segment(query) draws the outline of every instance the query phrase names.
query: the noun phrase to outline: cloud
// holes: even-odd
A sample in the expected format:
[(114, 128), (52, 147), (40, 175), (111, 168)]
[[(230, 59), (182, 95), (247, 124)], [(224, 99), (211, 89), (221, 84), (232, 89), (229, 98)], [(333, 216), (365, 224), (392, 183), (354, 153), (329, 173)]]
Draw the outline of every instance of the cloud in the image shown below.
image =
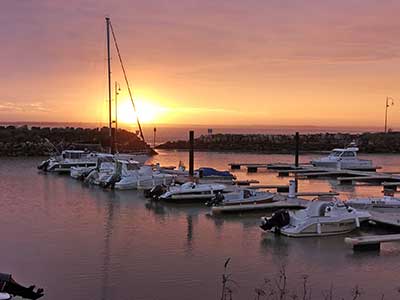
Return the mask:
[(0, 103), (0, 112), (3, 113), (30, 113), (34, 112), (39, 113), (44, 113), (51, 112), (51, 108), (50, 110), (44, 103), (40, 102), (28, 103), (24, 104), (12, 102), (2, 102), (4, 103)]

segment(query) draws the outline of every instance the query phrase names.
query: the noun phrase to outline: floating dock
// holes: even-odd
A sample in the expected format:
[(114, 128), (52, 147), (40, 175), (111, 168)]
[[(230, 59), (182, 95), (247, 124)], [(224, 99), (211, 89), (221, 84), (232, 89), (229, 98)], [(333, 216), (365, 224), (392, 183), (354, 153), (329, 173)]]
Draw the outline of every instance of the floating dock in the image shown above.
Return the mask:
[(340, 184), (354, 184), (358, 182), (368, 182), (369, 184), (380, 185), (384, 186), (385, 189), (391, 189), (396, 190), (398, 185), (400, 187), (400, 174), (397, 172), (375, 172), (380, 167), (374, 167), (372, 172), (370, 168), (365, 170), (356, 170), (315, 167), (310, 164), (300, 164), (297, 166), (293, 164), (285, 164), (281, 163), (275, 164), (237, 163), (232, 163), (228, 165), (233, 169), (239, 169), (243, 166), (248, 168), (248, 172), (256, 172), (260, 168), (267, 168), (265, 169), (276, 171), (278, 175), (283, 177), (294, 176), (299, 179), (322, 178), (326, 178), (328, 177), (337, 179)]
[(390, 234), (388, 235), (376, 235), (370, 236), (350, 237), (346, 237), (345, 239), (345, 243), (353, 246), (353, 250), (358, 251), (369, 251), (367, 250), (379, 251), (380, 249), (380, 244), (386, 242), (391, 242), (400, 241), (400, 234)]

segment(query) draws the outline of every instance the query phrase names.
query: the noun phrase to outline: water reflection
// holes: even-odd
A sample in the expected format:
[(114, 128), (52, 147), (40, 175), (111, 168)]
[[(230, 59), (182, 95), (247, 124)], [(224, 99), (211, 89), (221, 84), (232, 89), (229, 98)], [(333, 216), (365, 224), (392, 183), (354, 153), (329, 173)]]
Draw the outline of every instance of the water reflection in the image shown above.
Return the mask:
[(118, 205), (118, 201), (115, 199), (109, 199), (106, 204), (106, 217), (104, 229), (105, 234), (104, 239), (103, 262), (102, 271), (103, 279), (102, 277), (101, 295), (101, 299), (104, 300), (108, 299), (108, 291), (109, 281), (108, 283), (109, 275), (110, 256), (111, 248), (111, 241), (113, 230), (114, 224), (113, 226), (114, 205)]
[[(215, 299), (219, 286), (219, 275), (226, 257), (232, 257), (231, 270), (240, 286), (234, 299), (247, 299), (253, 295), (254, 288), (263, 277), (276, 272), (282, 265), (286, 265), (291, 278), (299, 279), (304, 274), (310, 274), (314, 293), (318, 294), (333, 282), (335, 287), (348, 292), (357, 282), (365, 292), (363, 299), (379, 298), (378, 292), (385, 291), (387, 299), (396, 299), (397, 294), (391, 293), (396, 285), (400, 267), (397, 262), (400, 254), (400, 246), (396, 243), (383, 244), (380, 253), (355, 253), (344, 241), (344, 236), (298, 239), (264, 233), (258, 227), (261, 214), (214, 216), (210, 214), (210, 208), (198, 203), (183, 204), (147, 201), (141, 192), (131, 191), (112, 191), (84, 185), (67, 177), (37, 174), (34, 159), (22, 160), (1, 160), (0, 177), (0, 189), (2, 193), (2, 202), (0, 234), (4, 237), (1, 246), (4, 270), (17, 274), (22, 281), (32, 282), (31, 273), (26, 270), (35, 270), (36, 283), (46, 287), (48, 298), (61, 300), (74, 299), (161, 299)], [(284, 161), (285, 157), (280, 156), (196, 153), (197, 164), (225, 169), (229, 161)], [(372, 186), (337, 186), (335, 190), (343, 192), (344, 196), (381, 196), (381, 188)], [(300, 192), (333, 190), (334, 180), (299, 180)], [(280, 178), (270, 171), (250, 174), (262, 184), (287, 184), (289, 178)], [(164, 165), (170, 165), (186, 158), (184, 153), (166, 153), (154, 158)], [(352, 234), (378, 234), (390, 232), (368, 228)], [(387, 164), (395, 165), (400, 163), (400, 157), (392, 156)], [(237, 173), (239, 179), (249, 179), (244, 170)]]

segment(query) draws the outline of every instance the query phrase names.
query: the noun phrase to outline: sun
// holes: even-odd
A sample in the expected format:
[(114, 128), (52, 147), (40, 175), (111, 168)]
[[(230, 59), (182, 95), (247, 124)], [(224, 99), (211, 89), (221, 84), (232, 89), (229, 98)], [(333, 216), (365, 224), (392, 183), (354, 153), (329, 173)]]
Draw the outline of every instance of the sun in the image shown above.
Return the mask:
[[(166, 111), (166, 108), (158, 105), (150, 101), (146, 101), (138, 98), (135, 102), (136, 107), (140, 122), (146, 124), (152, 124), (161, 122), (162, 118)], [(122, 123), (131, 124), (136, 122), (136, 114), (134, 110), (131, 102), (129, 98), (123, 98), (118, 101), (118, 122)]]

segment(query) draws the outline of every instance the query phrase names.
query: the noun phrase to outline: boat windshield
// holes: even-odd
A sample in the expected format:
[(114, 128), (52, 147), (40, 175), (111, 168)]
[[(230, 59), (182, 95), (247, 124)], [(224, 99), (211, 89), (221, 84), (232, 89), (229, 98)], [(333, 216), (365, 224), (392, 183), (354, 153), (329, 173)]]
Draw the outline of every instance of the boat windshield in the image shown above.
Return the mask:
[(340, 151), (332, 151), (330, 154), (330, 156), (338, 157), (343, 153)]
[(345, 151), (347, 152), (344, 152), (342, 156), (345, 157), (355, 157), (356, 156), (355, 152), (349, 151)]

